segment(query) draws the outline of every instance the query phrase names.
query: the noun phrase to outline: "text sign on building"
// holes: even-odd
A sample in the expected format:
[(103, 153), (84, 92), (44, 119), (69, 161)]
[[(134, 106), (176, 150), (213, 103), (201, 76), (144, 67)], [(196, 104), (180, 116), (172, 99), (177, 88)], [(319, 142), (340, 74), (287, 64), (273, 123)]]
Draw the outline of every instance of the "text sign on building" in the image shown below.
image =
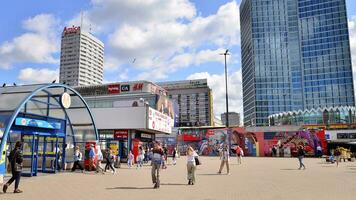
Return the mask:
[(114, 138), (117, 139), (127, 139), (128, 137), (128, 130), (115, 130), (114, 133)]
[(74, 27), (65, 27), (64, 30), (64, 34), (68, 34), (77, 33), (80, 31), (80, 27), (76, 27), (72, 26)]
[(121, 92), (129, 92), (130, 90), (130, 85), (121, 85)]
[(149, 108), (148, 127), (150, 129), (160, 131), (166, 133), (172, 133), (172, 128), (174, 123), (172, 118), (169, 117), (169, 116), (162, 113), (154, 109), (150, 108)]
[(112, 85), (108, 85), (108, 93), (111, 94), (119, 94), (120, 92), (120, 84), (114, 84)]
[(142, 83), (136, 83), (135, 85), (134, 83), (133, 90), (134, 91), (142, 91), (144, 84)]

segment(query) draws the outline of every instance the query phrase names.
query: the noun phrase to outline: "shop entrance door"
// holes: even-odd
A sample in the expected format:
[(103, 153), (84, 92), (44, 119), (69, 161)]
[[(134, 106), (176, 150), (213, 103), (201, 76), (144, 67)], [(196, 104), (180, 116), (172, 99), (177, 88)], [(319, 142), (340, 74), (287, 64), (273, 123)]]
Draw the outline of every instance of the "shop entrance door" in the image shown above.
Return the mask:
[(22, 176), (37, 176), (37, 172), (48, 173), (55, 173), (58, 168), (62, 166), (65, 159), (65, 150), (64, 152), (65, 139), (64, 135), (53, 135), (49, 133), (37, 132), (31, 132), (22, 134), (23, 148), (23, 155), (24, 159)]
[(23, 166), (22, 175), (25, 176), (36, 176), (37, 174), (37, 163), (38, 157), (37, 150), (38, 148), (37, 137), (35, 134), (23, 133), (21, 136), (21, 138), (23, 142)]
[(65, 158), (64, 145), (64, 137), (62, 136), (48, 134), (44, 133), (40, 133), (37, 137), (38, 145), (38, 153), (37, 166), (37, 170), (43, 173), (54, 173), (63, 166), (64, 158)]

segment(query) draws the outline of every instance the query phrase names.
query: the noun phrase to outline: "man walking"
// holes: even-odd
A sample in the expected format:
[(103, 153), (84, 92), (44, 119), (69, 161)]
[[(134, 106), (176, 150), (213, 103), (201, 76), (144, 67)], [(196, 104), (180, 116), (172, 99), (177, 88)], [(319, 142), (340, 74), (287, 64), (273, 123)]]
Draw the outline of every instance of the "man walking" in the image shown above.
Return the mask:
[(154, 145), (154, 147), (152, 151), (153, 155), (152, 160), (152, 168), (151, 173), (152, 177), (152, 181), (154, 185), (154, 188), (159, 188), (160, 186), (159, 174), (160, 168), (163, 162), (164, 153), (159, 143), (157, 142), (155, 142)]

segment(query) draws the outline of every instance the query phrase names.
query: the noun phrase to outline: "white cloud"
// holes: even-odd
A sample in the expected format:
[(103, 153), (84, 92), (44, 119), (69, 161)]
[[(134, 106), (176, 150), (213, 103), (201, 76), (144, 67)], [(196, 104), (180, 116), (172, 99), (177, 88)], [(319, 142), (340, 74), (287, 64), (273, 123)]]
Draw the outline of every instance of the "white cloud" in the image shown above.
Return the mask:
[(348, 26), (349, 26), (350, 44), (351, 51), (352, 63), (353, 69), (354, 81), (354, 85), (356, 85), (356, 51), (356, 16), (353, 16), (349, 21)]
[[(225, 74), (211, 74), (208, 72), (202, 72), (196, 73), (191, 75), (186, 78), (189, 79), (198, 79), (207, 78), (208, 84), (213, 91), (214, 105), (214, 112), (215, 116), (220, 117), (220, 113), (226, 112), (225, 95)], [(242, 87), (242, 81), (241, 70), (230, 72), (228, 79), (228, 84), (229, 106), (229, 112), (236, 112), (240, 113), (242, 119), (243, 114)]]
[(59, 74), (58, 70), (53, 70), (46, 68), (38, 69), (30, 68), (26, 68), (21, 70), (20, 71), (18, 77), (19, 80), (24, 82), (25, 83), (50, 83), (54, 80), (57, 80), (57, 83), (59, 78)]
[(27, 32), (15, 38), (11, 41), (7, 41), (0, 45), (0, 68), (11, 68), (14, 63), (28, 62), (43, 63), (57, 63), (58, 61), (53, 57), (53, 53), (57, 53), (59, 44), (55, 35), (56, 26), (58, 22), (52, 15), (48, 14), (41, 14), (28, 19), (23, 22), (23, 27)]
[[(235, 45), (239, 43), (239, 12), (237, 3), (234, 0), (221, 6), (216, 13), (206, 17), (199, 16), (193, 3), (188, 0), (132, 0), (128, 1), (124, 0), (92, 0), (92, 7), (88, 10), (84, 11), (84, 24), (87, 28), (89, 23), (93, 28), (94, 32), (108, 34), (107, 43), (105, 51), (105, 59), (116, 60), (116, 62), (108, 62), (107, 70), (112, 71), (119, 68), (123, 65), (127, 64), (143, 72), (137, 77), (145, 77), (155, 71), (157, 75), (155, 79), (167, 77), (169, 73), (171, 73), (188, 66), (191, 63), (199, 65), (199, 61), (203, 62), (216, 61), (218, 56), (208, 56), (209, 52), (215, 50), (206, 50), (206, 48), (214, 49), (225, 48)], [(70, 25), (80, 25), (80, 14), (67, 23)], [(136, 62), (131, 64), (131, 61), (136, 58)], [(196, 52), (201, 51), (202, 55)]]

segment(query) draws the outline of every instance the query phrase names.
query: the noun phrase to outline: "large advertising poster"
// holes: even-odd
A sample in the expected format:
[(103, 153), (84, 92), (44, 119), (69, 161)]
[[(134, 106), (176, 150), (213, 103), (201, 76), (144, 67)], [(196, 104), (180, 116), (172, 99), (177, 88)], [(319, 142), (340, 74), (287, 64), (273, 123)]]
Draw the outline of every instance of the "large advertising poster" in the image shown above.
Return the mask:
[(162, 132), (171, 134), (174, 121), (173, 120), (170, 116), (164, 114), (154, 109), (150, 108), (149, 109), (148, 124), (148, 128), (154, 130), (160, 131)]
[(225, 129), (192, 129), (188, 130), (182, 130), (178, 137), (179, 143), (179, 150), (182, 155), (185, 155), (187, 147), (190, 145), (191, 146), (200, 154), (198, 155), (211, 156), (218, 156), (219, 154), (219, 150), (222, 146), (224, 143), (228, 143), (228, 139), (227, 130)]

